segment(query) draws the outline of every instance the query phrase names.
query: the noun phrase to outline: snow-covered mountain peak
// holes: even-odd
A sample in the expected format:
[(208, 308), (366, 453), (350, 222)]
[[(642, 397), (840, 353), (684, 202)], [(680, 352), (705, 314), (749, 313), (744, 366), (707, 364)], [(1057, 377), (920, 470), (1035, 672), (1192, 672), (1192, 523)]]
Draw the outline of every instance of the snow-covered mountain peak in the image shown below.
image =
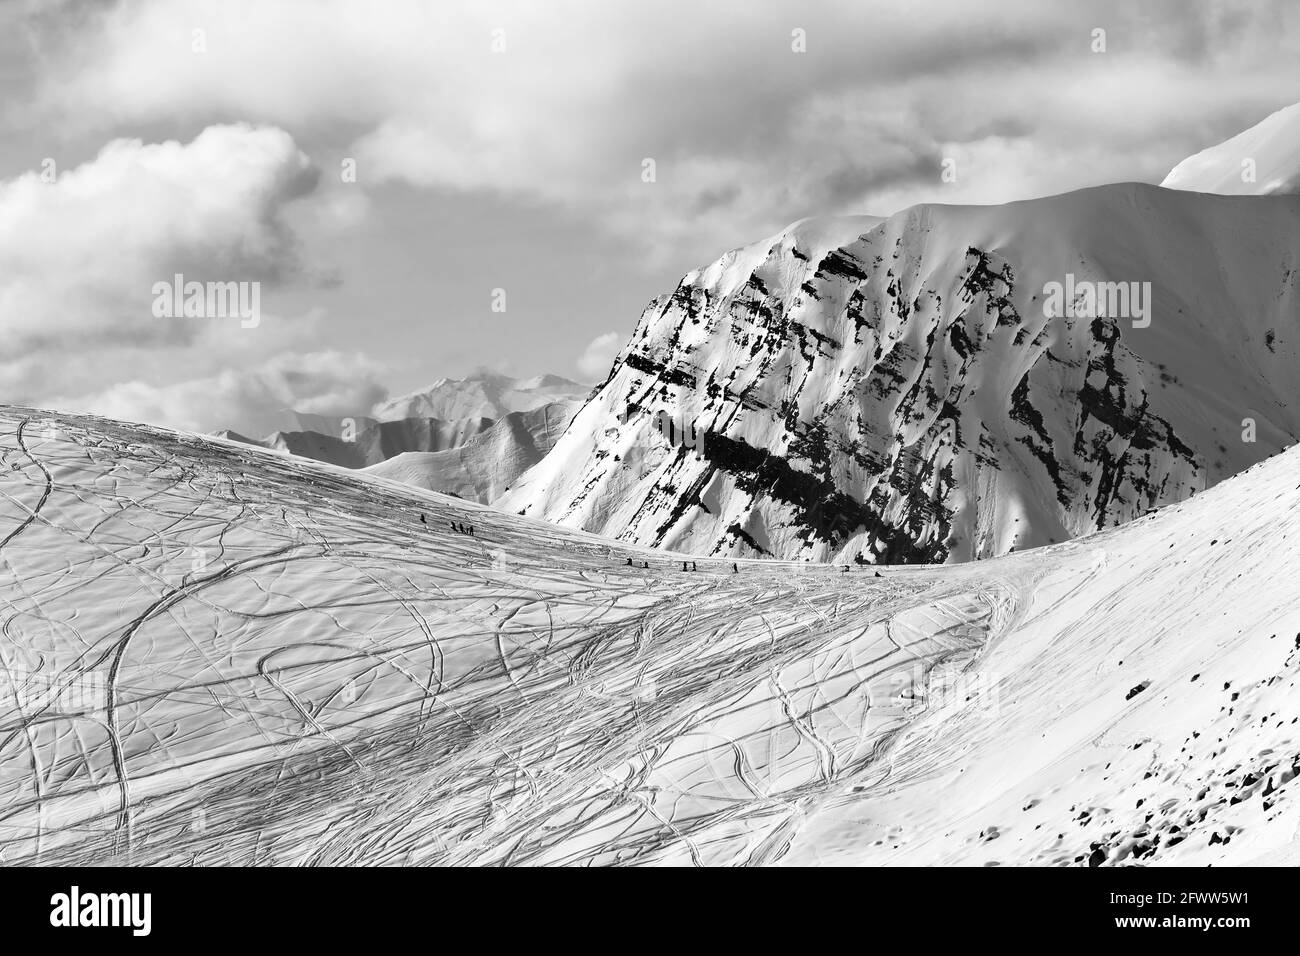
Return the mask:
[(919, 205), (890, 217), (802, 222), (687, 274), (675, 290), (651, 301), (605, 383), (549, 454), (500, 501), (500, 506), (627, 540), (699, 553), (899, 563), (968, 560), (1063, 540), (1187, 497), (1276, 451), (1300, 432), (1300, 384), (1292, 373), (1300, 351), (1300, 201), (1202, 195), (1129, 182), (1001, 206)]

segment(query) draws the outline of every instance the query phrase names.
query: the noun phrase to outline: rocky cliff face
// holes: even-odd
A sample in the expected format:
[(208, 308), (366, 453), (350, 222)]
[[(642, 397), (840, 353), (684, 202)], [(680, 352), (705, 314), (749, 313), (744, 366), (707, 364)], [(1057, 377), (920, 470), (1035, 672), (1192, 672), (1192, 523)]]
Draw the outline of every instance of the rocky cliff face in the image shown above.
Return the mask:
[(763, 242), (733, 251), (650, 303), (604, 385), (549, 454), (498, 503), (501, 507), (637, 542), (699, 553), (893, 563), (965, 561), (1056, 541), (1123, 522), (1192, 494), (1281, 449), (1300, 428), (1296, 347), (1300, 340), (1300, 202), (1292, 197), (1220, 197), (1125, 184), (999, 207), (919, 206), (882, 221), (868, 217), (801, 222)]

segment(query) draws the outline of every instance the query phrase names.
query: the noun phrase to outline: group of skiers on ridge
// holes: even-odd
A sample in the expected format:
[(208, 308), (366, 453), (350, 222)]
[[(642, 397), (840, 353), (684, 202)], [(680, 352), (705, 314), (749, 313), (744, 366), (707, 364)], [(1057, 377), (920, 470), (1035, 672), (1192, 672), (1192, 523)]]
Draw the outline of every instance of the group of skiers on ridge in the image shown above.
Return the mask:
[[(449, 521), (452, 530), (462, 534), (466, 534), (470, 536), (474, 536), (474, 528), (472, 524), (468, 525), (458, 523), (454, 521)], [(426, 514), (420, 513), (420, 522), (427, 525)]]
[[(454, 521), (450, 521), (451, 528), (458, 533), (474, 536), (474, 529), (473, 525), (460, 524)], [(682, 566), (682, 571), (698, 571), (697, 565), (694, 560), (688, 562), (683, 559)], [(635, 566), (632, 557), (626, 557), (626, 566)], [(425, 516), (422, 512), (419, 519), (422, 524), (428, 524)], [(739, 573), (738, 563), (733, 562), (733, 573)], [(642, 568), (649, 569), (648, 561), (642, 561)], [(842, 571), (847, 572), (851, 569), (845, 565)], [(881, 577), (880, 573), (876, 570), (875, 577)]]
[[(688, 562), (684, 560), (682, 563), (682, 571), (698, 571), (697, 562), (693, 560)], [(626, 566), (634, 566), (633, 558), (629, 557), (626, 560)], [(739, 573), (738, 564), (733, 561), (733, 573)], [(643, 561), (642, 568), (649, 568), (648, 561)]]

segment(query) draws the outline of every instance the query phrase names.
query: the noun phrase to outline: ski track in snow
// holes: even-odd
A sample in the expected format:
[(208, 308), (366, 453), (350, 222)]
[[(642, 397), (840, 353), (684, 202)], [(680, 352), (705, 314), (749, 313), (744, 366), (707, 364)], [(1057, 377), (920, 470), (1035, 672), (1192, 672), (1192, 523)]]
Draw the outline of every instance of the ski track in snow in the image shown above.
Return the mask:
[(0, 864), (648, 864), (1286, 862), (1295, 855), (1297, 746), (1294, 687), (1300, 665), (1296, 540), (1297, 458), (1277, 459), (1200, 497), (1111, 532), (997, 560), (940, 569), (819, 566), (697, 558), (698, 572), (681, 572), (681, 556), (637, 548), (227, 442), (73, 416), (6, 408), (0, 418)]

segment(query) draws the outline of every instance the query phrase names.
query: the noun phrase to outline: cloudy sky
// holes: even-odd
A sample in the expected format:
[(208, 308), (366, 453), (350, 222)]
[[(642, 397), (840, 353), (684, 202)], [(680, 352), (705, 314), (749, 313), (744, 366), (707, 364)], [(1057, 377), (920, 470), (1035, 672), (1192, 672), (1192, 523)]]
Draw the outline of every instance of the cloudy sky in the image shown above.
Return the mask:
[[(650, 299), (691, 269), (804, 216), (856, 212), (887, 214), (921, 201), (994, 203), (1120, 180), (1158, 181), (1184, 156), (1231, 136), (1300, 97), (1300, 6), (1292, 0), (1225, 2), (758, 0), (509, 0), (122, 0), (4, 0), (0, 23), (0, 399), (204, 430), (227, 426), (260, 434), (287, 407), (320, 414), (358, 414), (379, 399), (484, 366), (520, 376), (547, 372), (596, 381)], [(262, 320), (155, 318), (153, 284), (180, 272), (189, 280), (260, 282)], [(943, 181), (944, 159), (955, 161), (956, 182)]]

